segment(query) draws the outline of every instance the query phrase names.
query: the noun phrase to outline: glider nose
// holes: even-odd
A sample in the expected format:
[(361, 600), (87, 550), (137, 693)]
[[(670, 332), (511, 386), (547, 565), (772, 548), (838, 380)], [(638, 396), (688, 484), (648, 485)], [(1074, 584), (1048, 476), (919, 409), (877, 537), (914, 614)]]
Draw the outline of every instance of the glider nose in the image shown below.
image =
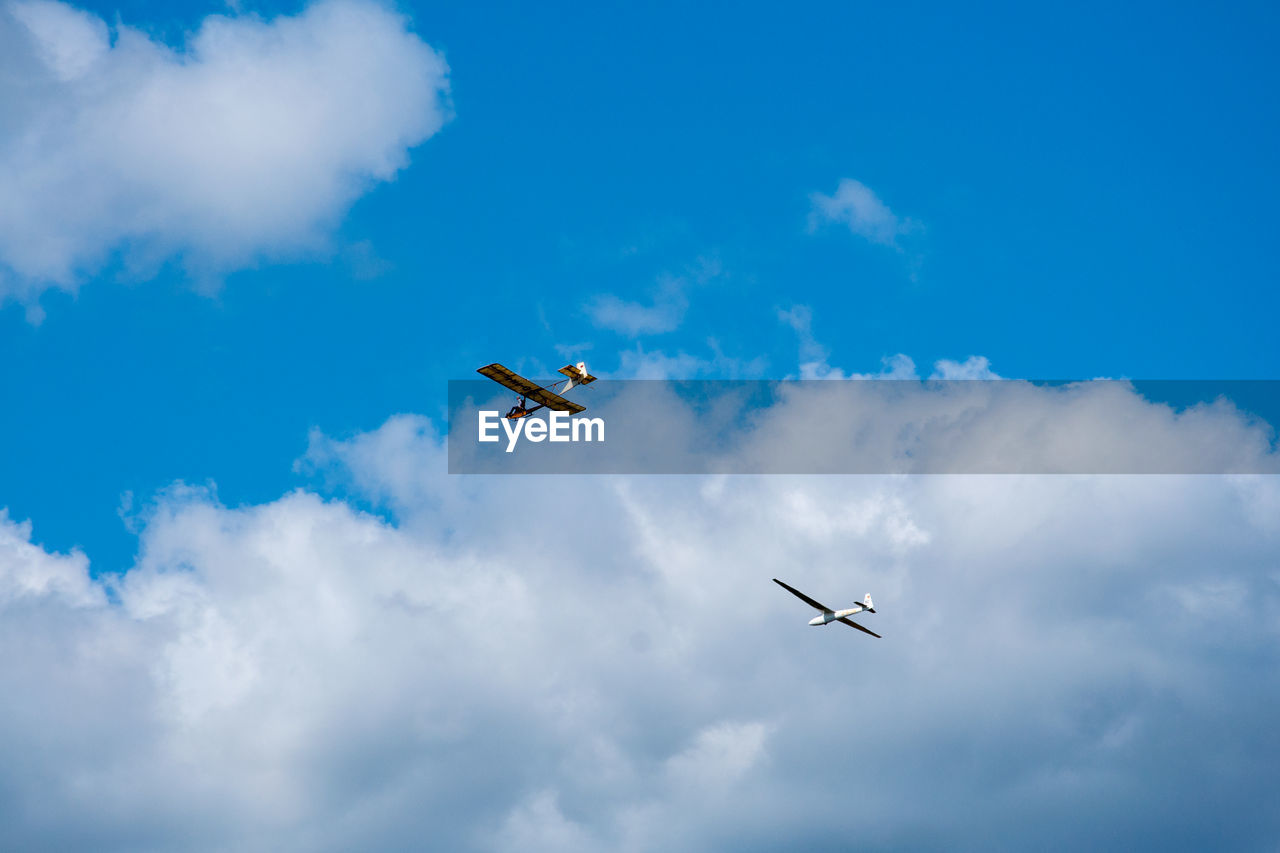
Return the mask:
[(821, 626), (826, 624), (823, 616), (817, 616), (810, 620), (808, 624), (811, 626)]

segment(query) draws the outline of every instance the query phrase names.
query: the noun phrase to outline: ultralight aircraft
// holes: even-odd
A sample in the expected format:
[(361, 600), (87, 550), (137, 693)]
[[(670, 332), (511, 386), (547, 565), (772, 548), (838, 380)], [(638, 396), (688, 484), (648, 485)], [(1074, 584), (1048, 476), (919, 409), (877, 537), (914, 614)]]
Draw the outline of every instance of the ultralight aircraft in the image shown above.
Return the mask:
[[(590, 374), (584, 362), (579, 362), (575, 365), (567, 365), (558, 371), (568, 378), (542, 387), (496, 362), (480, 368), (477, 372), (516, 392), (518, 396), (516, 403), (504, 416), (509, 419), (523, 418), (542, 408), (568, 412), (575, 415), (585, 410), (584, 406), (571, 402), (561, 395), (576, 386), (586, 386), (598, 378)], [(530, 401), (538, 405), (529, 406)]]

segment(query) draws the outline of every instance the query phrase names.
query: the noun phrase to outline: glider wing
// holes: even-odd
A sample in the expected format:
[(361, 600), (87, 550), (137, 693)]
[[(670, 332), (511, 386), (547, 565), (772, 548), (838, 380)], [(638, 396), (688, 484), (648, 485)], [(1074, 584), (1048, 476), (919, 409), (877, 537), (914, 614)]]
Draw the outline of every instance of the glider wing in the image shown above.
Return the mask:
[(841, 617), (836, 620), (851, 627), (855, 628), (877, 638), (882, 638), (880, 635), (852, 621), (846, 617)]
[(811, 598), (785, 583), (775, 578), (774, 582), (781, 586), (811, 606), (823, 611), (834, 612), (831, 609)]

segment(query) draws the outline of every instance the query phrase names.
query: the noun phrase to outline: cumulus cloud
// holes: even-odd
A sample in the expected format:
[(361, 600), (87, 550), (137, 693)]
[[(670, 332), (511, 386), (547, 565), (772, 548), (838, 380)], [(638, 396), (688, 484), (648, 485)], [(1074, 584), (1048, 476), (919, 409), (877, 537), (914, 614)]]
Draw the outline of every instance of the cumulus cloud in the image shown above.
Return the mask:
[[(400, 415), (375, 431), (339, 441), (316, 432), (302, 466), (331, 496), (301, 489), (264, 504), (227, 508), (208, 490), (174, 487), (143, 512), (137, 564), (122, 576), (90, 579), (84, 556), (52, 554), (33, 543), (30, 526), (0, 520), (0, 714), (0, 818), (14, 847), (120, 849), (419, 849), (425, 836), (444, 849), (493, 850), (496, 831), (537, 849), (786, 849), (829, 841), (834, 824), (856, 825), (866, 847), (1100, 847), (1136, 838), (1161, 847), (1204, 836), (1225, 847), (1262, 847), (1280, 831), (1280, 816), (1256, 795), (1276, 785), (1273, 708), (1280, 698), (1280, 485), (1275, 477), (556, 477), (445, 477), (445, 443), (428, 418)], [(775, 575), (833, 605), (875, 594), (877, 641), (841, 627), (807, 628), (807, 609), (768, 581)]]
[[(830, 349), (819, 342), (812, 328), (812, 309), (805, 305), (795, 305), (788, 309), (777, 309), (778, 320), (796, 332), (799, 352), (799, 378), (803, 380), (898, 379), (920, 379), (914, 360), (902, 353), (881, 357), (881, 371), (873, 373), (850, 372), (830, 364)], [(944, 359), (936, 361), (929, 379), (1001, 379), (990, 369), (988, 358), (980, 356), (971, 356), (963, 362)]]
[(8, 603), (49, 598), (57, 598), (74, 606), (86, 606), (105, 603), (101, 589), (90, 582), (88, 575), (88, 560), (84, 554), (77, 552), (67, 555), (50, 554), (30, 542), (31, 522), (17, 523), (10, 519), (6, 510), (0, 508), (0, 602)]
[(638, 344), (632, 349), (620, 352), (618, 369), (608, 374), (608, 378), (647, 380), (678, 380), (698, 377), (723, 379), (758, 378), (764, 374), (768, 361), (763, 357), (744, 359), (725, 354), (715, 339), (706, 341), (708, 353), (704, 355), (680, 350), (673, 353), (662, 350), (649, 350)]
[(1276, 473), (1280, 468), (1273, 427), (1222, 398), (1180, 407), (1146, 399), (1131, 383), (1115, 381), (1047, 385), (1016, 381), (946, 381), (927, 383), (910, 382), (794, 383), (780, 386), (775, 405), (759, 412), (725, 444), (730, 449), (712, 470), (769, 472), (918, 473), (1152, 473)]
[(613, 294), (605, 294), (594, 297), (586, 306), (587, 315), (596, 326), (633, 337), (641, 335), (670, 332), (678, 327), (688, 307), (688, 300), (685, 294), (685, 282), (678, 278), (665, 276), (660, 280), (649, 304), (622, 299)]
[(899, 217), (883, 202), (871, 188), (854, 179), (846, 178), (840, 180), (835, 192), (831, 195), (815, 192), (810, 195), (811, 208), (810, 223), (813, 228), (822, 223), (836, 223), (846, 225), (851, 232), (875, 244), (898, 248), (898, 239), (913, 230), (914, 225), (911, 220)]
[(1002, 378), (991, 370), (989, 360), (983, 356), (971, 356), (962, 362), (946, 359), (938, 360), (935, 364), (930, 379), (953, 380), (992, 380)]
[(409, 30), (406, 18), (368, 0), (321, 0), (296, 15), (265, 20), (253, 15), (210, 16), (179, 46), (164, 44), (142, 29), (121, 23), (111, 27), (95, 15), (55, 0), (16, 0), (0, 10), (0, 223), (0, 297), (33, 302), (50, 285), (73, 291), (83, 278), (102, 269), (118, 251), (139, 271), (179, 257), (196, 276), (214, 275), (268, 258), (289, 257), (322, 249), (339, 219), (357, 197), (406, 166), (411, 148), (435, 133), (449, 117), (447, 66), (442, 56)]
[(717, 259), (703, 257), (682, 275), (662, 274), (653, 290), (648, 302), (625, 300), (613, 294), (598, 294), (585, 305), (586, 314), (596, 326), (632, 337), (670, 332), (678, 328), (683, 320), (689, 304), (687, 292), (690, 286), (701, 286), (723, 274), (722, 266)]

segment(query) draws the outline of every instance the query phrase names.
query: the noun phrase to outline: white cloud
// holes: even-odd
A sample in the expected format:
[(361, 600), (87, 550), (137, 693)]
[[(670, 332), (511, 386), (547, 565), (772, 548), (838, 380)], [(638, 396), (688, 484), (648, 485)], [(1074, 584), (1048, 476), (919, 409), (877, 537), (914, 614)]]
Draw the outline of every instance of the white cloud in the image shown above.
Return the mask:
[(409, 30), (405, 18), (368, 0), (321, 0), (298, 14), (265, 20), (253, 15), (209, 16), (181, 47), (166, 46), (142, 30), (121, 23), (112, 28), (92, 14), (52, 0), (19, 0), (0, 10), (0, 210), (0, 295), (34, 305), (39, 293), (51, 285), (72, 291), (120, 250), (138, 273), (177, 257), (199, 278), (277, 258), (324, 250), (332, 230), (351, 203), (374, 184), (389, 180), (408, 163), (408, 151), (439, 130), (449, 116), (447, 67), (442, 57)]
[(89, 72), (109, 50), (110, 34), (105, 22), (91, 13), (62, 3), (37, 0), (24, 0), (11, 4), (10, 13), (24, 25), (36, 43), (37, 53), (57, 79), (64, 82), (74, 80)]
[(665, 769), (677, 785), (698, 793), (721, 790), (735, 782), (751, 770), (763, 756), (769, 727), (759, 722), (741, 724), (723, 722), (706, 727), (696, 735), (694, 741), (687, 749), (667, 760)]
[(901, 379), (914, 379), (918, 377), (914, 361), (903, 353), (882, 357), (882, 370), (877, 373), (866, 373), (848, 372), (829, 364), (830, 350), (818, 341), (812, 329), (812, 312), (810, 306), (796, 305), (789, 309), (778, 309), (777, 314), (780, 321), (794, 330), (797, 336), (799, 348), (799, 378), (803, 380)]
[(670, 332), (678, 328), (683, 320), (689, 304), (687, 290), (692, 285), (700, 286), (724, 274), (720, 260), (713, 257), (702, 257), (681, 276), (666, 274), (660, 276), (648, 303), (621, 299), (613, 294), (600, 294), (589, 300), (585, 307), (586, 314), (596, 326), (632, 337)]
[(778, 309), (777, 314), (779, 321), (792, 328), (797, 335), (799, 346), (799, 359), (802, 364), (814, 364), (825, 361), (830, 355), (829, 350), (818, 343), (812, 329), (812, 309), (806, 305), (796, 305), (788, 309)]
[(818, 360), (801, 363), (799, 367), (799, 378), (803, 380), (864, 380), (877, 379), (894, 380), (919, 378), (914, 360), (904, 354), (899, 354), (881, 357), (882, 368), (879, 372), (873, 373), (847, 372), (840, 368), (829, 365), (824, 357)]
[(898, 248), (898, 239), (914, 229), (914, 223), (895, 214), (869, 187), (857, 180), (845, 178), (840, 180), (835, 193), (829, 196), (815, 191), (810, 196), (811, 208), (810, 219), (811, 227), (816, 227), (819, 223), (832, 222), (846, 225), (851, 232), (876, 244)]
[(963, 362), (946, 359), (936, 361), (930, 379), (955, 380), (993, 380), (1002, 378), (990, 369), (989, 359), (982, 356), (970, 356)]
[(918, 382), (796, 383), (780, 386), (775, 406), (753, 414), (749, 429), (740, 429), (713, 470), (774, 472), (1029, 473), (1258, 473), (1280, 471), (1280, 455), (1274, 451), (1272, 429), (1222, 399), (1181, 408), (1148, 401), (1127, 382), (1083, 382), (1049, 386), (1020, 381), (951, 382), (935, 387)]
[(560, 810), (555, 791), (545, 790), (536, 792), (510, 812), (503, 822), (501, 831), (488, 840), (488, 848), (497, 851), (505, 851), (514, 849), (555, 851), (562, 853), (598, 851), (607, 847), (600, 839), (592, 837), (582, 826), (567, 819)]
[[(818, 341), (812, 329), (812, 309), (805, 305), (795, 305), (788, 309), (777, 309), (778, 320), (794, 330), (797, 336), (799, 352), (799, 378), (804, 380), (815, 379), (847, 380), (852, 379), (919, 379), (914, 360), (902, 353), (881, 357), (882, 369), (877, 373), (848, 372), (829, 363), (830, 350)], [(961, 363), (947, 358), (936, 361), (929, 378), (947, 380), (972, 379), (993, 380), (1003, 378), (991, 370), (989, 360), (983, 356), (971, 356)]]
[[(319, 850), (364, 849), (493, 849), (495, 832), (538, 849), (788, 849), (829, 839), (834, 823), (856, 825), (866, 846), (1095, 847), (1140, 834), (1158, 846), (1210, 831), (1223, 847), (1264, 846), (1280, 827), (1255, 796), (1274, 782), (1270, 710), (1279, 700), (1280, 530), (1272, 513), (1280, 488), (1277, 477), (743, 477), (739, 478), (455, 477), (444, 475), (444, 442), (425, 418), (398, 416), (378, 430), (342, 442), (315, 434), (304, 466), (351, 500), (294, 491), (266, 504), (226, 508), (209, 491), (174, 488), (143, 514), (138, 562), (123, 578), (90, 580), (84, 556), (51, 554), (32, 543), (29, 526), (0, 521), (0, 791), (0, 816), (10, 845), (22, 848)], [(808, 609), (768, 581), (775, 575), (833, 605), (875, 595), (878, 641), (841, 627), (807, 628)], [(1115, 397), (1094, 401), (1127, 418), (1142, 404)], [(1191, 805), (1234, 802), (1231, 824)], [(1201, 425), (1228, 443), (1236, 439), (1225, 417)], [(355, 503), (388, 510), (394, 522), (356, 510)]]
[(88, 606), (101, 604), (105, 601), (101, 589), (90, 582), (88, 574), (88, 559), (78, 551), (67, 556), (50, 554), (30, 542), (31, 530), (30, 522), (16, 523), (10, 519), (6, 510), (0, 508), (0, 605), (23, 599), (56, 598), (75, 606)]
[(743, 723), (724, 721), (707, 726), (696, 734), (685, 748), (665, 760), (662, 773), (652, 773), (649, 796), (638, 798), (604, 820), (589, 814), (576, 821), (567, 817), (560, 806), (560, 797), (553, 789), (538, 790), (513, 808), (502, 823), (502, 832), (495, 838), (488, 838), (490, 849), (505, 850), (513, 848), (562, 851), (595, 850), (643, 851), (658, 849), (696, 849), (691, 843), (691, 836), (699, 832), (699, 816), (733, 811), (731, 798), (742, 793), (738, 782), (749, 775), (764, 758), (771, 727), (758, 722)]
[(649, 304), (621, 299), (613, 294), (597, 295), (585, 307), (589, 319), (598, 327), (618, 332), (631, 337), (669, 332), (679, 327), (688, 307), (688, 299), (684, 292), (686, 284), (682, 279), (664, 275), (660, 280)]
[(609, 374), (607, 378), (622, 379), (653, 380), (705, 378), (725, 379), (758, 378), (763, 374), (768, 361), (762, 357), (746, 360), (727, 355), (720, 348), (717, 341), (713, 339), (706, 342), (711, 354), (706, 356), (693, 354), (680, 350), (673, 354), (662, 350), (648, 350), (637, 344), (633, 349), (620, 352), (618, 369)]

